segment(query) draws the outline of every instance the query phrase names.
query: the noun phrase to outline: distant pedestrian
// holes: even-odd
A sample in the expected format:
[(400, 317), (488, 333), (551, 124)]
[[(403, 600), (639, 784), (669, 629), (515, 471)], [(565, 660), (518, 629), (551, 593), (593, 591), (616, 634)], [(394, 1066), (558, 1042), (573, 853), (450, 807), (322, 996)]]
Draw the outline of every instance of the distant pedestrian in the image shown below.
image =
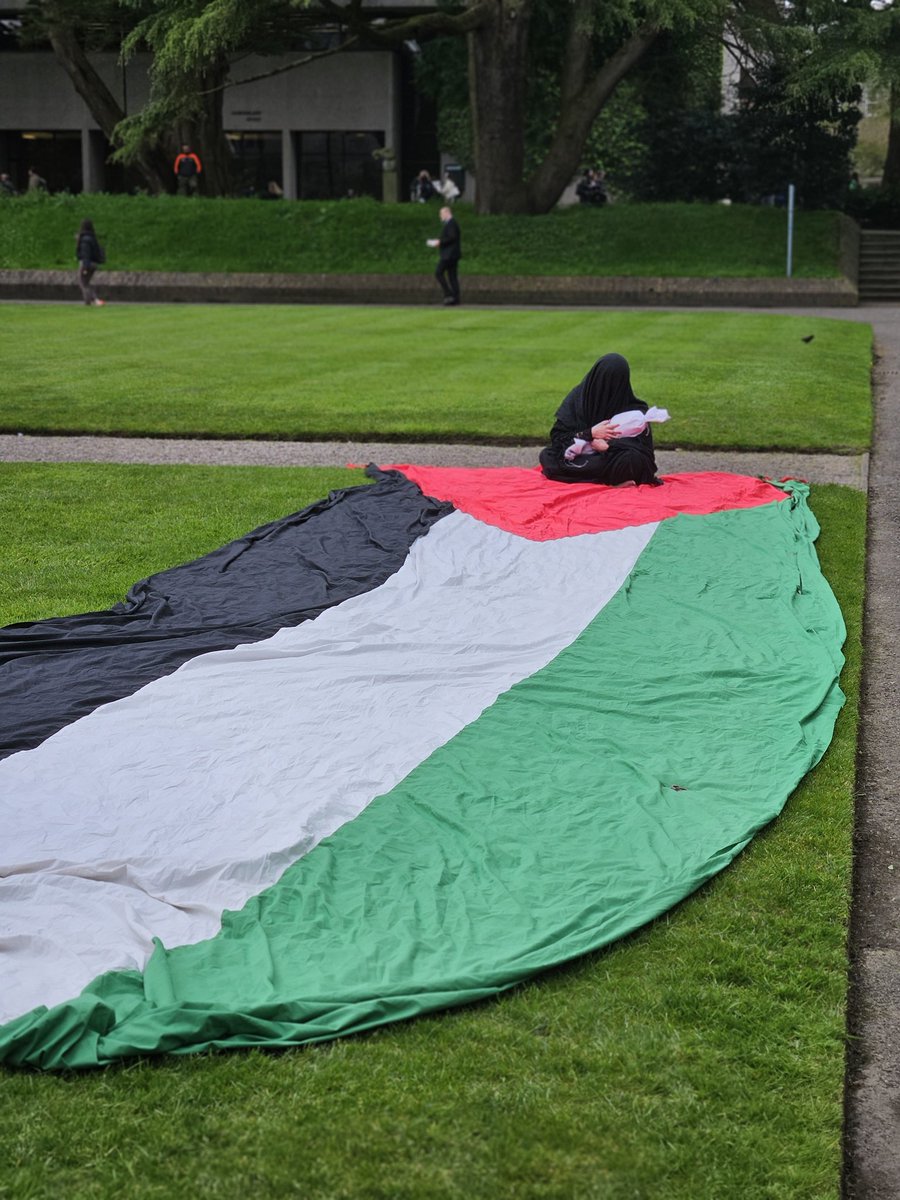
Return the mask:
[(197, 194), (199, 176), (202, 172), (202, 165), (199, 156), (194, 152), (189, 144), (183, 142), (180, 153), (176, 157), (174, 163), (174, 171), (177, 183), (177, 195), (182, 196), (193, 196)]
[(38, 174), (38, 172), (29, 166), (28, 173), (27, 191), (31, 192), (36, 191), (42, 191), (46, 192), (48, 190), (46, 180)]
[(104, 306), (106, 302), (98, 298), (92, 282), (95, 271), (105, 262), (105, 253), (98, 240), (92, 221), (86, 218), (82, 221), (76, 237), (76, 257), (79, 263), (78, 280), (84, 304), (88, 306)]
[(429, 173), (426, 169), (422, 169), (413, 182), (411, 190), (411, 200), (414, 202), (425, 203), (437, 195), (438, 191)]
[(581, 204), (592, 206), (601, 206), (607, 203), (608, 198), (605, 185), (605, 173), (595, 169), (587, 169), (576, 187), (576, 193)]
[(441, 236), (437, 239), (429, 239), (427, 244), (434, 248), (439, 248), (439, 261), (435, 272), (435, 276), (442, 290), (444, 297), (443, 303), (447, 306), (459, 305), (460, 301), (460, 291), (458, 279), (458, 264), (461, 258), (461, 234), (459, 226), (448, 206), (440, 208), (440, 218), (443, 224)]
[(440, 187), (441, 192), (445, 200), (451, 204), (460, 196), (460, 188), (448, 172), (445, 172)]
[(3, 171), (0, 175), (0, 196), (17, 196), (16, 189), (9, 174)]

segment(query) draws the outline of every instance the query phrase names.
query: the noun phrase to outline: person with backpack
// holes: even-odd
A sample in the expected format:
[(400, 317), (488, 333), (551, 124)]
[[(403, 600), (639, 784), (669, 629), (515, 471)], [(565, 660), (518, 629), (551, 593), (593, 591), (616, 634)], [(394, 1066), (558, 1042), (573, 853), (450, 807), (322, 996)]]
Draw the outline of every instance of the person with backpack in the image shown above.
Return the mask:
[(92, 282), (96, 269), (105, 262), (105, 253), (98, 240), (92, 221), (86, 218), (81, 223), (76, 239), (76, 255), (79, 265), (78, 280), (84, 304), (88, 306), (105, 307), (106, 301), (98, 298)]
[(190, 144), (184, 143), (174, 162), (174, 171), (177, 183), (177, 195), (182, 196), (192, 196), (197, 194), (199, 176), (202, 172), (202, 165), (199, 156), (193, 152)]

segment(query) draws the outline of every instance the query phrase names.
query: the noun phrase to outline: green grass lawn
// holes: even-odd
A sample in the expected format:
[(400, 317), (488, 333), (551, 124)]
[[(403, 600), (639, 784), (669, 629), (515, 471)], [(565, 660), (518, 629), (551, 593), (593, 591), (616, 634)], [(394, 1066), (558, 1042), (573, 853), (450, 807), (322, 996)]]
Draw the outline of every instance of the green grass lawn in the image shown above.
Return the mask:
[(631, 360), (635, 392), (649, 403), (670, 408), (672, 421), (656, 430), (658, 446), (858, 450), (869, 446), (872, 342), (868, 325), (817, 318), (719, 312), (522, 311), (478, 309), (272, 306), (113, 306), (100, 310), (71, 305), (10, 305), (3, 307), (5, 397), (0, 413), (2, 432), (190, 435), (359, 440), (447, 440), (539, 445), (545, 440), (558, 404), (600, 354), (616, 349)]
[[(520, 987), (496, 1002), (432, 1016), (352, 1039), (279, 1054), (256, 1052), (139, 1062), (86, 1075), (50, 1076), (0, 1071), (0, 1196), (16, 1200), (178, 1200), (182, 1197), (329, 1200), (563, 1200), (733, 1200), (819, 1200), (839, 1194), (850, 865), (864, 569), (865, 496), (827, 485), (813, 489), (812, 505), (823, 527), (818, 552), (848, 622), (847, 663), (841, 680), (848, 697), (832, 746), (777, 819), (732, 866), (673, 912), (624, 941)], [(144, 574), (199, 554), (263, 521), (300, 507), (342, 483), (363, 481), (360, 472), (263, 468), (199, 468), (0, 464), (3, 572), (0, 576), (0, 622), (107, 606)]]
[[(435, 254), (424, 242), (439, 232), (438, 204), (381, 205), (373, 200), (269, 203), (256, 200), (88, 195), (27, 196), (0, 202), (0, 268), (74, 268), (74, 235), (82, 218), (91, 217), (106, 250), (109, 269), (204, 272), (371, 273), (431, 273)], [(786, 212), (769, 207), (688, 204), (616, 205), (596, 210), (578, 206), (541, 216), (477, 216), (466, 205), (457, 208), (463, 235), (464, 271), (469, 274), (778, 277), (786, 272)], [(799, 212), (796, 219), (793, 262), (797, 277), (826, 277), (839, 275), (839, 214)]]

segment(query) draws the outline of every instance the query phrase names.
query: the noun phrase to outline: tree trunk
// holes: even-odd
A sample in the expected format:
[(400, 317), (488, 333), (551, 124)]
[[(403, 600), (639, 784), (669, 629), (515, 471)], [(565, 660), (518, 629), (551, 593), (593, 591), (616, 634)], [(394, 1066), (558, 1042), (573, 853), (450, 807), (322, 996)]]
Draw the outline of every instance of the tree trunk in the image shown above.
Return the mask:
[[(52, 15), (47, 13), (47, 32), (56, 58), (67, 74), (110, 144), (115, 144), (115, 128), (125, 115), (117, 101), (90, 62), (71, 25), (53, 20)], [(165, 155), (161, 150), (146, 149), (141, 152), (135, 161), (135, 166), (153, 193), (168, 191), (169, 177)]]
[(201, 159), (203, 170), (200, 180), (200, 189), (203, 194), (211, 196), (229, 195), (231, 188), (231, 153), (224, 133), (222, 116), (225, 92), (222, 86), (227, 78), (229, 67), (228, 61), (222, 58), (199, 77), (197, 82), (198, 92), (196, 113), (183, 123), (180, 132), (181, 141), (190, 143)]
[(636, 31), (594, 74), (590, 74), (591, 32), (586, 18), (587, 0), (574, 0), (568, 5), (570, 26), (561, 91), (561, 107), (553, 140), (544, 161), (528, 180), (524, 179), (528, 39), (532, 0), (493, 0), (489, 19), (468, 35), (470, 103), (473, 123), (477, 210), (481, 213), (543, 213), (551, 210), (578, 169), (585, 144), (595, 120), (623, 77), (640, 61), (658, 35), (658, 29), (649, 25)]
[(524, 181), (525, 135), (525, 107), (528, 37), (532, 0), (493, 0), (491, 12), (483, 24), (468, 35), (470, 100), (472, 116), (476, 183), (476, 206), (479, 213), (527, 212), (527, 199)]
[(885, 190), (900, 196), (900, 86), (892, 84), (890, 92), (890, 114), (887, 150), (883, 169), (882, 186)]

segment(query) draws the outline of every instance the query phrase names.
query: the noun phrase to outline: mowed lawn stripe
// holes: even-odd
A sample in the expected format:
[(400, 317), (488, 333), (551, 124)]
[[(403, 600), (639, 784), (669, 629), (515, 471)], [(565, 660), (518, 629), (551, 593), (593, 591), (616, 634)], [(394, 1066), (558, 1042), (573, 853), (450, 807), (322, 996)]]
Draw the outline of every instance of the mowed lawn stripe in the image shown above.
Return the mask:
[(2, 432), (168, 435), (356, 440), (398, 438), (540, 444), (546, 438), (556, 407), (600, 354), (615, 349), (631, 360), (635, 392), (648, 402), (670, 408), (673, 420), (656, 432), (659, 446), (863, 450), (870, 441), (871, 329), (866, 325), (822, 318), (712, 312), (518, 311), (483, 309), (269, 306), (111, 306), (98, 310), (73, 306), (7, 306), (4, 311), (6, 377), (10, 384), (0, 419)]

